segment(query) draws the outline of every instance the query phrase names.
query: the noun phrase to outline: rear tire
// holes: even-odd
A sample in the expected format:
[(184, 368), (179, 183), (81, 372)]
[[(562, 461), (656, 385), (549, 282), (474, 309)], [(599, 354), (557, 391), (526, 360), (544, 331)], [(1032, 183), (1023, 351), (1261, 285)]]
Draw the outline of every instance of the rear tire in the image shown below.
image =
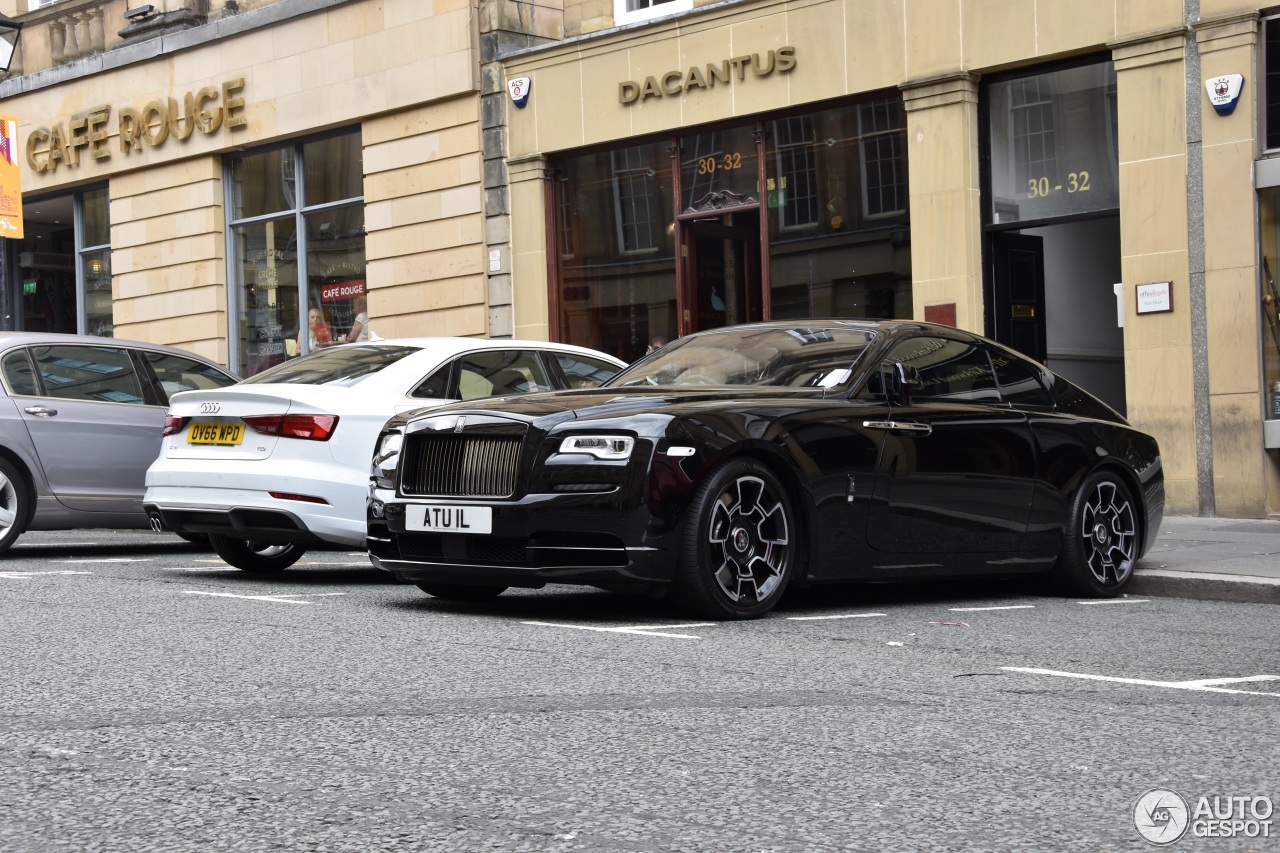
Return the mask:
[(248, 541), (217, 534), (209, 534), (209, 541), (216, 553), (231, 566), (247, 572), (259, 574), (273, 574), (284, 570), (292, 565), (306, 553), (306, 549), (295, 543), (264, 543)]
[(1072, 594), (1101, 598), (1117, 597), (1130, 582), (1139, 554), (1139, 509), (1128, 487), (1116, 473), (1103, 470), (1088, 476), (1072, 498), (1071, 513), (1059, 562), (1059, 577), (1066, 591)]
[(8, 550), (26, 528), (31, 513), (31, 498), (25, 481), (15, 466), (6, 459), (0, 458), (0, 553)]
[(464, 585), (448, 584), (422, 583), (416, 584), (420, 590), (431, 596), (445, 600), (466, 601), (481, 601), (495, 598), (505, 591), (507, 587)]
[(701, 485), (688, 509), (681, 553), (669, 597), (678, 607), (696, 617), (729, 620), (757, 618), (766, 614), (780, 601), (801, 557), (800, 533), (789, 496), (776, 476), (764, 465), (748, 458), (726, 461)]

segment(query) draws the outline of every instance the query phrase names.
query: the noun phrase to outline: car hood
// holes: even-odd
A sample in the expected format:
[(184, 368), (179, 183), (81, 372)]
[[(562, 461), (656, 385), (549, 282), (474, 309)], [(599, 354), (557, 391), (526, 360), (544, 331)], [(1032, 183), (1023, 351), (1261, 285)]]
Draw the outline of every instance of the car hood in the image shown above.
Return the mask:
[(533, 424), (548, 429), (570, 420), (584, 421), (648, 415), (669, 418), (690, 411), (749, 403), (755, 405), (772, 402), (784, 405), (798, 399), (821, 399), (824, 395), (823, 388), (802, 388), (796, 389), (739, 387), (725, 388), (664, 387), (660, 386), (586, 389), (546, 392), (460, 403), (403, 413), (387, 423), (388, 428), (400, 427), (414, 421), (442, 416), (468, 414), (496, 416)]

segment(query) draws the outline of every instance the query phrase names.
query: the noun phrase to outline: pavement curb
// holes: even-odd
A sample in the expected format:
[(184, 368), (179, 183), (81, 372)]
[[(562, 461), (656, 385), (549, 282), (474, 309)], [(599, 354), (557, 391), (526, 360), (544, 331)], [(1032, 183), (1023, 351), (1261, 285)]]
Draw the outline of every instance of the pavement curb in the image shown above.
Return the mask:
[(1129, 595), (1184, 598), (1188, 599), (1242, 603), (1280, 604), (1280, 579), (1263, 577), (1154, 569), (1136, 571), (1126, 591)]

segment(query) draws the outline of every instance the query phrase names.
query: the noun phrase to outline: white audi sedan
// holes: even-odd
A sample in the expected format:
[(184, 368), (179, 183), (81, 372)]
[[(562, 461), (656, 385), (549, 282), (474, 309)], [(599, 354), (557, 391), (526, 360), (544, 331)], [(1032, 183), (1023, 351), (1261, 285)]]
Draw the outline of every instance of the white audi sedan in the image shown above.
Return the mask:
[(155, 527), (190, 536), (207, 534), (216, 552), (229, 564), (245, 571), (268, 573), (287, 569), (311, 547), (365, 548), (367, 495), (373, 447), (383, 423), (397, 414), (452, 402), (546, 390), (594, 387), (627, 365), (602, 352), (569, 345), (534, 341), (442, 337), (398, 339), (328, 347), (284, 363), (227, 388), (179, 393), (171, 397), (160, 455), (147, 471), (144, 506)]

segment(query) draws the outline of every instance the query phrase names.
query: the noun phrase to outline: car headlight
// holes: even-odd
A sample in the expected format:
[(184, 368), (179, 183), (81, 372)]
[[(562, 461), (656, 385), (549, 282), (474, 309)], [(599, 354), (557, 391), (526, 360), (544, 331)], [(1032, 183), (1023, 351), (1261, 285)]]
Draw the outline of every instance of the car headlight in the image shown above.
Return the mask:
[(586, 454), (603, 461), (624, 461), (628, 459), (634, 445), (634, 438), (626, 436), (608, 435), (578, 435), (565, 438), (561, 443), (558, 452), (567, 453)]
[(388, 432), (381, 435), (378, 440), (372, 462), (371, 477), (377, 486), (381, 488), (394, 488), (396, 472), (404, 436), (399, 432)]

